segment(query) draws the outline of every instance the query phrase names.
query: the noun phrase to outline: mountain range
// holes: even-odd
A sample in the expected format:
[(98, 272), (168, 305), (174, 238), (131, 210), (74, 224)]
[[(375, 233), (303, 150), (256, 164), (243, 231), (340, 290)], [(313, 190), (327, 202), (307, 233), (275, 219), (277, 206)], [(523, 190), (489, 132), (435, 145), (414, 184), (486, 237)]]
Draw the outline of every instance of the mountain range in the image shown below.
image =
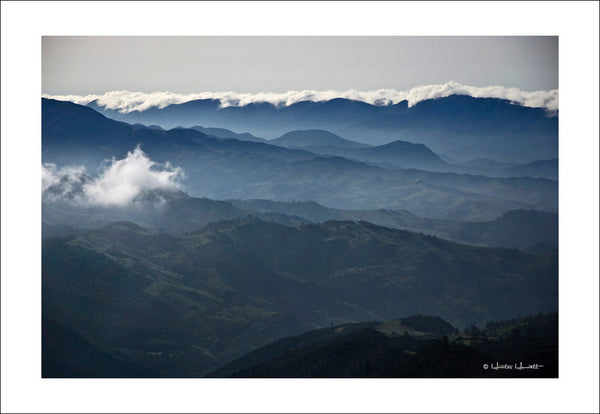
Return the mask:
[(305, 150), (285, 148), (265, 143), (215, 138), (194, 130), (180, 128), (166, 131), (136, 127), (108, 119), (89, 108), (70, 103), (43, 99), (42, 104), (42, 154), (44, 161), (60, 165), (81, 164), (93, 170), (112, 157), (122, 158), (138, 144), (154, 161), (181, 166), (189, 179), (185, 184), (188, 193), (193, 196), (217, 199), (238, 198), (242, 199), (257, 198), (285, 201), (316, 201), (330, 207), (349, 209), (404, 209), (424, 217), (464, 220), (491, 220), (510, 210), (522, 208), (557, 211), (557, 181), (525, 177), (499, 178), (465, 174), (441, 173), (413, 169), (387, 168), (341, 157), (320, 155)]
[(404, 101), (391, 105), (372, 105), (362, 102), (339, 98), (321, 102), (300, 102), (287, 106), (275, 106), (269, 103), (255, 103), (244, 106), (221, 107), (219, 100), (199, 100), (170, 105), (162, 109), (154, 108), (126, 113), (104, 108), (94, 101), (87, 105), (112, 118), (131, 123), (156, 124), (166, 128), (181, 126), (210, 125), (233, 130), (246, 131), (257, 136), (273, 139), (293, 130), (323, 129), (363, 144), (379, 145), (398, 140), (424, 144), (438, 154), (450, 156), (460, 161), (479, 158), (491, 158), (501, 162), (526, 163), (558, 157), (558, 117), (549, 115), (544, 109), (519, 106), (500, 99), (452, 95), (447, 97), (422, 101), (411, 107)]
[[(213, 222), (251, 216), (289, 226), (295, 227), (310, 223), (319, 223), (332, 220), (351, 221), (364, 221), (383, 226), (433, 235), (444, 239), (461, 243), (492, 247), (508, 247), (528, 250), (543, 246), (550, 251), (558, 248), (558, 214), (531, 210), (513, 210), (492, 221), (473, 222), (423, 218), (401, 210), (346, 210), (327, 208), (315, 202), (279, 202), (267, 200), (232, 200), (224, 201), (190, 197), (182, 191), (153, 190), (144, 192), (134, 199), (134, 206), (96, 206), (74, 201), (83, 196), (81, 184), (73, 186), (71, 181), (66, 189), (63, 181), (51, 186), (43, 193), (42, 238), (73, 234), (101, 227), (116, 221), (131, 221), (143, 226), (154, 232), (168, 232), (177, 234), (194, 230)], [(53, 194), (61, 194), (62, 198), (53, 198)], [(84, 175), (80, 178), (85, 181)]]
[(181, 236), (152, 233), (132, 223), (118, 222), (79, 235), (45, 239), (42, 248), (42, 312), (45, 318), (66, 327), (96, 347), (135, 365), (160, 372), (160, 376), (196, 376), (205, 374), (257, 347), (286, 336), (333, 324), (373, 320), (388, 320), (416, 313), (442, 315), (453, 325), (461, 327), (543, 311), (555, 311), (557, 304), (557, 257), (534, 255), (507, 249), (470, 247), (415, 233), (376, 226), (370, 223), (333, 221), (294, 228), (253, 218), (244, 218), (210, 224), (197, 231)]
[(382, 226), (413, 231), (437, 236), (444, 239), (462, 243), (494, 247), (506, 247), (526, 249), (539, 245), (544, 245), (558, 249), (558, 215), (554, 213), (531, 210), (513, 210), (492, 221), (473, 222), (431, 219), (416, 216), (407, 211), (397, 210), (344, 210), (327, 208), (314, 202), (293, 202), (289, 203), (266, 200), (229, 200), (232, 204), (253, 214), (278, 213), (289, 216), (302, 218), (308, 222), (322, 222), (330, 220), (342, 220), (365, 221)]
[[(88, 106), (42, 98), (42, 377), (424, 377), (557, 376), (558, 242), (558, 202), (557, 115), (502, 100), (454, 95), (410, 105), (406, 102), (378, 106), (346, 99), (278, 105), (266, 103), (224, 107), (216, 100), (203, 100), (127, 113), (105, 109), (93, 101)], [(501, 374), (483, 370), (483, 363), (517, 359), (545, 364), (546, 370)]]
[(465, 173), (493, 177), (521, 177), (546, 178), (554, 180), (558, 180), (558, 159), (540, 160), (524, 164), (502, 163), (489, 159), (478, 159), (461, 162), (454, 160), (450, 164), (422, 144), (414, 144), (404, 141), (395, 141), (388, 144), (373, 146), (345, 139), (328, 131), (320, 130), (291, 131), (278, 138), (270, 140), (255, 137), (247, 132), (239, 134), (223, 128), (214, 128), (192, 127), (192, 128), (219, 138), (231, 138), (272, 144), (292, 148), (308, 150), (316, 154), (329, 155), (336, 155), (385, 166), (412, 168), (423, 168), (431, 171)]
[(340, 156), (361, 161), (382, 164), (388, 164), (394, 166), (405, 168), (413, 168), (431, 171), (451, 171), (455, 170), (423, 144), (416, 144), (409, 142), (397, 140), (390, 143), (377, 146), (367, 147), (336, 147), (332, 146), (306, 147), (306, 149), (319, 154), (328, 155)]

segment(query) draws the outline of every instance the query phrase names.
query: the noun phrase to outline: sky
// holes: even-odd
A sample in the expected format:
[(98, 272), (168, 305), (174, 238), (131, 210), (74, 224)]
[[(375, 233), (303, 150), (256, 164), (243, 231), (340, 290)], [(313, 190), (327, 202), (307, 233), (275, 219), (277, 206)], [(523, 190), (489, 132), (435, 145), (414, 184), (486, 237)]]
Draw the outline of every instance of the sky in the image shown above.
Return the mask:
[(475, 87), (500, 86), (528, 91), (551, 90), (558, 89), (558, 36), (535, 37), (488, 36), (476, 37), (417, 37), (349, 36), (327, 37), (305, 36), (277, 36), (247, 37), (237, 36), (105, 37), (43, 36), (42, 41), (42, 93), (51, 95), (85, 94), (102, 94), (110, 91), (123, 90), (147, 93), (161, 91), (184, 93), (231, 91), (246, 93), (299, 91), (304, 90), (351, 90), (368, 91), (380, 89), (406, 90), (420, 85), (441, 84), (451, 81)]

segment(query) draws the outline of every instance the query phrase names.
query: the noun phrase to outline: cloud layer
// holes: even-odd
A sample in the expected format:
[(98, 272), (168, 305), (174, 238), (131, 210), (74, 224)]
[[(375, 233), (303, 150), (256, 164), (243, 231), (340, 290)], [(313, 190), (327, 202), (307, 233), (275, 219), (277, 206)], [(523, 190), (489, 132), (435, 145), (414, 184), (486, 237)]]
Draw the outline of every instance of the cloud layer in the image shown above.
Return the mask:
[(128, 154), (124, 159), (107, 161), (96, 178), (91, 178), (85, 174), (85, 168), (80, 166), (73, 166), (58, 168), (53, 164), (42, 164), (42, 191), (46, 199), (67, 199), (86, 204), (106, 207), (125, 206), (134, 202), (139, 195), (145, 191), (158, 190), (178, 190), (182, 188), (180, 181), (184, 176), (182, 169), (178, 167), (172, 167), (169, 163), (163, 164), (156, 163), (149, 159), (139, 146)]
[(394, 104), (406, 100), (410, 107), (423, 100), (440, 98), (458, 94), (484, 98), (484, 97), (505, 99), (522, 106), (543, 108), (552, 113), (558, 111), (558, 90), (526, 92), (516, 88), (507, 88), (500, 86), (477, 87), (465, 85), (453, 81), (442, 84), (418, 86), (406, 91), (401, 91), (389, 89), (382, 89), (371, 91), (359, 91), (355, 90), (341, 91), (317, 91), (313, 90), (293, 91), (282, 93), (262, 93), (210, 92), (183, 94), (168, 92), (157, 92), (149, 93), (122, 91), (107, 92), (102, 95), (42, 95), (47, 98), (70, 101), (79, 104), (85, 105), (93, 101), (105, 108), (126, 113), (134, 111), (142, 111), (152, 108), (163, 108), (172, 104), (178, 104), (194, 100), (205, 99), (219, 100), (222, 107), (235, 106), (244, 106), (252, 103), (267, 102), (279, 106), (288, 106), (301, 101), (325, 101), (337, 98), (343, 98), (357, 100), (376, 105)]

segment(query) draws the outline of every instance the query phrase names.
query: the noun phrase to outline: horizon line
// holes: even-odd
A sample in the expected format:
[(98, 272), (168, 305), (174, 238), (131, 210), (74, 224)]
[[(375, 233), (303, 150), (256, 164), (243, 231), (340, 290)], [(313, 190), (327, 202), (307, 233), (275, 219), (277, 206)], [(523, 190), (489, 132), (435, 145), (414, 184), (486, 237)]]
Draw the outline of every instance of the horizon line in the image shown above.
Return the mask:
[(124, 90), (109, 91), (102, 94), (90, 94), (84, 95), (70, 94), (62, 95), (43, 93), (42, 97), (85, 105), (95, 101), (97, 105), (109, 110), (115, 110), (121, 113), (137, 111), (141, 112), (151, 108), (161, 109), (173, 104), (179, 104), (197, 100), (219, 100), (221, 109), (231, 106), (241, 107), (256, 103), (269, 103), (278, 107), (289, 106), (299, 102), (322, 102), (340, 98), (358, 101), (377, 106), (387, 106), (406, 101), (409, 108), (423, 101), (457, 95), (469, 96), (475, 98), (495, 98), (509, 101), (513, 104), (528, 107), (545, 109), (548, 113), (556, 113), (558, 109), (558, 89), (546, 91), (523, 91), (514, 87), (493, 86), (479, 87), (464, 85), (454, 81), (450, 81), (443, 84), (419, 85), (408, 90), (382, 89), (366, 91), (351, 89), (343, 91), (329, 90), (293, 90), (281, 93), (275, 92), (240, 93), (233, 91), (189, 93), (176, 93), (167, 91), (147, 92), (135, 92)]

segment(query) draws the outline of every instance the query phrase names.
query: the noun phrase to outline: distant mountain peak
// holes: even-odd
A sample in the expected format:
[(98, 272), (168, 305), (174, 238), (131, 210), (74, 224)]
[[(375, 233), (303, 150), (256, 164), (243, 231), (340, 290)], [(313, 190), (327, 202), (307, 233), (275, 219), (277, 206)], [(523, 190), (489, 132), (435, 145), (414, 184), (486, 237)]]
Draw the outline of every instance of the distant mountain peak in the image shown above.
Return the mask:
[(270, 143), (287, 147), (297, 147), (304, 148), (328, 146), (343, 148), (361, 148), (370, 147), (370, 145), (350, 140), (345, 139), (329, 131), (321, 129), (308, 129), (304, 130), (296, 130), (285, 133), (281, 137), (268, 141)]
[(424, 144), (416, 143), (411, 142), (403, 140), (395, 140), (387, 144), (381, 145), (380, 147), (392, 148), (393, 147), (402, 148), (406, 148), (410, 147), (415, 148), (417, 147), (422, 148), (427, 148)]

